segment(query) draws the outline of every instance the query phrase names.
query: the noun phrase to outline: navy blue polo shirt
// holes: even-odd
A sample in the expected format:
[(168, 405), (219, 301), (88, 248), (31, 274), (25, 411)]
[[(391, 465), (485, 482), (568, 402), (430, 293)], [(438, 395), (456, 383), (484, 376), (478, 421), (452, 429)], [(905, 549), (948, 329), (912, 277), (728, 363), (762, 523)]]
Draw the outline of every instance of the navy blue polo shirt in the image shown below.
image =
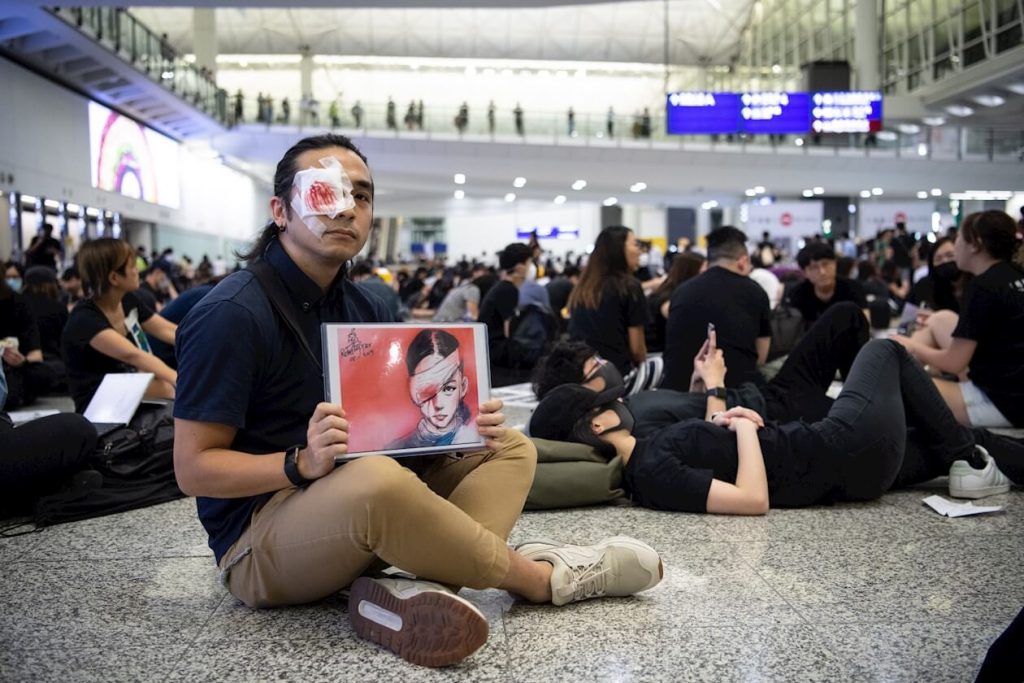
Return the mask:
[[(257, 278), (246, 270), (226, 277), (190, 311), (176, 331), (178, 375), (174, 416), (186, 420), (217, 423), (238, 428), (231, 449), (254, 454), (278, 453), (295, 444), (305, 444), (308, 422), (317, 404), (325, 399), (323, 376), (283, 322), (279, 320)], [(319, 358), (322, 347), (320, 324), (327, 322), (393, 322), (383, 302), (342, 277), (324, 293), (291, 259), (276, 240), (267, 250), (265, 259), (281, 278), (292, 299), (308, 343)], [(198, 513), (218, 562), (249, 524), (253, 513), (273, 495), (273, 491), (258, 496), (228, 499), (197, 497)]]

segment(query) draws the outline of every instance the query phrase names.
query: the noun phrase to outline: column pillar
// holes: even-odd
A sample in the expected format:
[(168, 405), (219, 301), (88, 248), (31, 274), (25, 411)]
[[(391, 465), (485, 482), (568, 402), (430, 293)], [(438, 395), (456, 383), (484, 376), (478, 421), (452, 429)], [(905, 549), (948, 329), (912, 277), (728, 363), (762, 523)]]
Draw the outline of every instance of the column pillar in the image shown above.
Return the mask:
[(313, 97), (313, 88), (312, 84), (313, 76), (313, 60), (312, 55), (308, 47), (304, 47), (301, 52), (302, 55), (300, 63), (300, 92), (301, 96), (299, 106), (300, 125), (307, 125), (311, 123), (308, 119), (309, 113), (303, 103)]
[(880, 50), (879, 31), (879, 23), (877, 13), (877, 0), (855, 0), (854, 27), (854, 54), (855, 60), (854, 69), (856, 76), (856, 89), (861, 90), (880, 90), (881, 80), (879, 57)]
[(194, 50), (197, 68), (205, 67), (211, 74), (216, 75), (216, 59), (218, 52), (217, 30), (215, 8), (195, 8), (193, 12), (193, 32)]

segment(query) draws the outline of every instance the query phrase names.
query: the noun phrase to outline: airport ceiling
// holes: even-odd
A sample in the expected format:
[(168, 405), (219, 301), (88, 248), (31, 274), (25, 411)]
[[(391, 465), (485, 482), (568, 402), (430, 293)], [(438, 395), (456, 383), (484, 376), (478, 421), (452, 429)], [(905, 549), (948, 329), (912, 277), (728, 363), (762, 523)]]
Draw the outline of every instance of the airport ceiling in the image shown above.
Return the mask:
[[(323, 2), (321, 6), (297, 8), (264, 7), (271, 3), (247, 2), (248, 7), (225, 7), (218, 1), (196, 3), (197, 7), (215, 6), (219, 53), (225, 54), (296, 54), (307, 47), (312, 54), (324, 55), (589, 61), (664, 64), (666, 55), (665, 34), (666, 16), (668, 25), (668, 63), (675, 65), (729, 65), (739, 54), (742, 34), (749, 21), (754, 0), (639, 0), (604, 2), (517, 0), (448, 0), (443, 7), (424, 7), (427, 3), (404, 0), (363, 0), (359, 2)], [(192, 53), (192, 8), (156, 6), (171, 3), (142, 1), (130, 10), (158, 34), (166, 32), (175, 48)]]

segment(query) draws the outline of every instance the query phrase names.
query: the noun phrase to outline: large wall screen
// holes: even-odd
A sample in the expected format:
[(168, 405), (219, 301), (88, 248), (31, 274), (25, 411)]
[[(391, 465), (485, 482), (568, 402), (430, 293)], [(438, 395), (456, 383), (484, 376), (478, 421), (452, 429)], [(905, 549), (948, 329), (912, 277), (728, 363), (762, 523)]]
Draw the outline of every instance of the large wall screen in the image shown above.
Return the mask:
[(172, 208), (178, 208), (180, 204), (179, 179), (180, 172), (178, 143), (122, 115), (94, 102), (89, 102), (91, 174), (93, 187)]
[(880, 130), (882, 123), (882, 94), (875, 91), (850, 91), (846, 92), (745, 92), (739, 93), (717, 92), (680, 92), (667, 94), (667, 134), (798, 134), (821, 133), (866, 133)]

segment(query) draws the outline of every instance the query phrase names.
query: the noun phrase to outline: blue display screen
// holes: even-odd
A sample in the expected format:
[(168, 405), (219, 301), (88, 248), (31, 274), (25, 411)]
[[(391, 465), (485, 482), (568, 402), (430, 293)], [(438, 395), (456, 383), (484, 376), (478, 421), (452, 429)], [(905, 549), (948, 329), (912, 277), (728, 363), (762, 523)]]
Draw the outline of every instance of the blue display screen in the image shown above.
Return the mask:
[(580, 229), (575, 226), (536, 226), (528, 228), (517, 228), (517, 239), (523, 241), (530, 239), (535, 234), (538, 239), (553, 239), (572, 240), (579, 239)]
[(880, 92), (827, 92), (817, 93), (751, 92), (737, 93), (679, 92), (668, 94), (666, 124), (668, 134), (802, 134), (813, 132), (869, 132), (881, 129), (882, 97)]

